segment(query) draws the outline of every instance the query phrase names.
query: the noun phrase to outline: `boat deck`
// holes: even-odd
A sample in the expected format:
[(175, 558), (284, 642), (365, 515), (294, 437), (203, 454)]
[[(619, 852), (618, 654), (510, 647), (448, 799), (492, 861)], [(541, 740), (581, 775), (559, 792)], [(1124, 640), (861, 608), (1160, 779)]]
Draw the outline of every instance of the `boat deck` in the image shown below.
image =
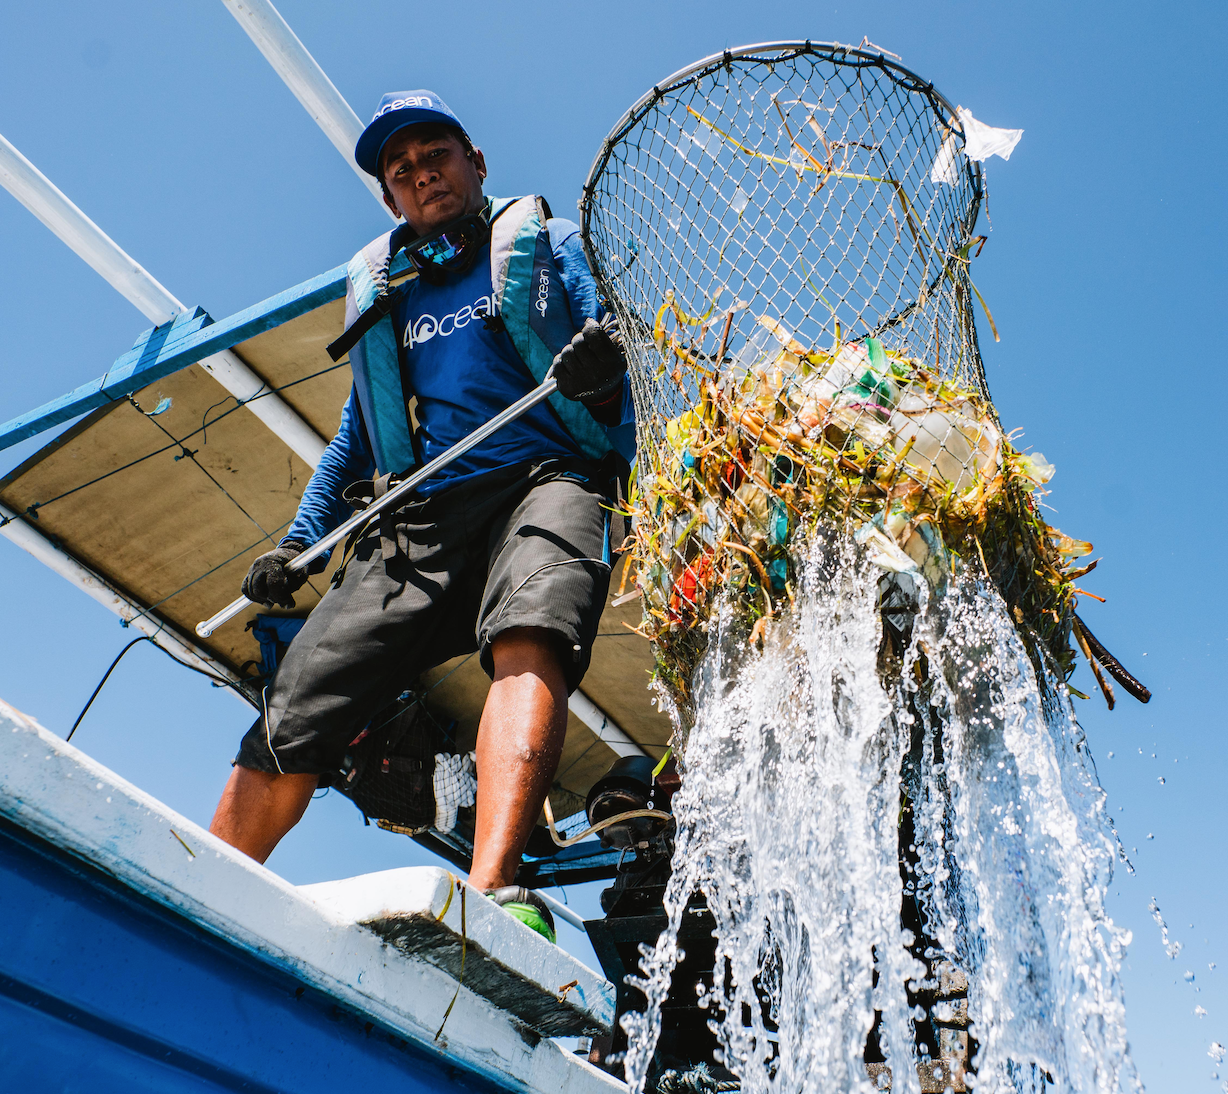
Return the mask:
[(0, 701), (0, 1022), (9, 1030), (0, 1049), (0, 1074), (9, 1090), (73, 1089), (88, 1072), (91, 1091), (334, 1091), (382, 1081), (399, 1090), (613, 1092), (627, 1087), (550, 1038), (608, 1030), (613, 1014), (614, 986), (440, 868), (412, 868), (295, 888)]

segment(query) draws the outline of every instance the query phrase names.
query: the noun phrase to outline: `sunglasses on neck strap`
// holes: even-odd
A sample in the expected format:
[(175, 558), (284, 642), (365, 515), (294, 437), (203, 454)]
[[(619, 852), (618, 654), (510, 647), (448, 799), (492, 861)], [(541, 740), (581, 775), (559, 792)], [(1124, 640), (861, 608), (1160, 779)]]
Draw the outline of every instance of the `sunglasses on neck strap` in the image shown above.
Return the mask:
[(407, 257), (419, 272), (427, 275), (467, 270), (478, 250), (488, 241), (490, 234), (489, 213), (484, 210), (477, 213), (467, 214), (455, 219), (433, 233), (422, 236), (405, 245)]

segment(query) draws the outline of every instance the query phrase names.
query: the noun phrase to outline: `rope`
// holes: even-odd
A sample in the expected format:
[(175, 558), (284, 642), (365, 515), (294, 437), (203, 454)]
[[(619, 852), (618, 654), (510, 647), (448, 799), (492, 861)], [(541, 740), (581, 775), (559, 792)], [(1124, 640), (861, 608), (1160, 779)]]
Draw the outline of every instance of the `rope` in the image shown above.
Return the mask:
[(615, 824), (626, 820), (644, 817), (668, 821), (673, 818), (670, 813), (653, 809), (635, 809), (616, 814), (597, 823), (568, 838), (564, 838), (557, 830), (548, 795), (544, 802), (544, 810), (550, 835), (554, 843), (560, 848), (569, 847)]
[[(271, 535), (266, 535), (243, 549), (180, 587), (135, 615), (131, 620), (125, 621), (126, 626), (136, 619), (148, 616), (153, 611), (197, 583), (233, 562), (260, 545), (265, 540), (269, 539)], [(287, 521), (273, 531), (274, 534), (288, 527), (291, 521)]]
[(666, 1070), (657, 1080), (656, 1085), (657, 1094), (725, 1094), (729, 1092), (742, 1090), (740, 1080), (720, 1080), (714, 1077), (706, 1063), (700, 1062), (687, 1071)]
[[(245, 517), (263, 533), (265, 539), (271, 539), (270, 535), (259, 523), (221, 484), (196, 458), (198, 451), (189, 449), (185, 445), (181, 445), (181, 456), (174, 457), (176, 461), (185, 458), (192, 462), (224, 495)], [(155, 425), (162, 433), (173, 441), (175, 437), (150, 414), (144, 412), (134, 397), (130, 395), (128, 400), (134, 408)]]
[[(457, 980), (457, 988), (444, 1014), (440, 1025), (433, 1039), (438, 1041), (459, 996), (463, 981), (467, 949), (466, 900), (467, 886), (448, 872), (461, 896), (461, 938), (462, 944), (460, 970)], [(444, 913), (450, 904), (451, 894), (448, 902), (438, 918), (441, 922)]]

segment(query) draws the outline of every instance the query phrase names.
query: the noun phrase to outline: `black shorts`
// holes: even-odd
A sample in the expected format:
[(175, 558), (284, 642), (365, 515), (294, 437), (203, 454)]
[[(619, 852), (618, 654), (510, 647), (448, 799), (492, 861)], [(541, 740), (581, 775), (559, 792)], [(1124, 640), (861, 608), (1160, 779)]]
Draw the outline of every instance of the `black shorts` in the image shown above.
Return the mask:
[(242, 741), (236, 764), (267, 772), (323, 774), (338, 769), (347, 747), (374, 715), (412, 685), (421, 673), (458, 655), (479, 651), (484, 671), (493, 676), (491, 644), (498, 634), (514, 628), (541, 628), (555, 633), (569, 692), (577, 688), (587, 668), (608, 588), (611, 558), (609, 501), (596, 464), (577, 459), (500, 469), (407, 505), (394, 514), (398, 551), (385, 550), (378, 526), (359, 539), (340, 583), (327, 591), (291, 644), (263, 696), (264, 710)]

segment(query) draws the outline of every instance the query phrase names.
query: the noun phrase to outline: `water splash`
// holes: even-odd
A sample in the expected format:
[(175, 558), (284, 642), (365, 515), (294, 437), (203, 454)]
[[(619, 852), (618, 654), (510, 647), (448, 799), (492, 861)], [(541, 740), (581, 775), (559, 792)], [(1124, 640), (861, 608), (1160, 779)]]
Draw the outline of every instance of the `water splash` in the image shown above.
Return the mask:
[(1152, 915), (1153, 921), (1159, 926), (1161, 933), (1161, 941), (1165, 951), (1170, 960), (1175, 960), (1183, 948), (1183, 943), (1176, 940), (1170, 940), (1169, 929), (1163, 917), (1157, 902), (1154, 896), (1149, 902), (1148, 907)]
[[(967, 973), (970, 1032), (979, 1048), (968, 1084), (979, 1090), (1141, 1090), (1127, 1047), (1119, 968), (1130, 937), (1105, 914), (1104, 899), (1118, 850), (1090, 755), (1061, 682), (1048, 670), (1038, 674), (997, 593), (969, 577), (953, 578), (937, 596), (894, 577), (894, 596), (912, 607), (893, 655), (879, 616), (887, 581), (853, 551), (816, 547), (801, 571), (795, 611), (771, 630), (761, 653), (747, 650), (745, 631), (726, 608), (715, 615), (707, 653), (694, 679), (694, 716), (682, 756), (686, 777), (672, 804), (678, 824), (674, 871), (664, 900), (669, 923), (633, 982), (648, 997), (647, 1011), (623, 1016), (629, 1040), (625, 1071), (635, 1092), (648, 1081), (671, 973), (680, 958), (678, 928), (691, 895), (702, 890), (716, 923), (717, 965), (713, 986), (701, 990), (700, 1005), (710, 1008), (726, 1066), (741, 1078), (745, 1092), (874, 1091), (863, 1059), (872, 1026), (898, 1092), (919, 1092), (918, 1063), (962, 1090), (964, 1077), (939, 1055), (946, 1045), (921, 1045), (915, 1026), (929, 1017), (910, 995), (946, 960)], [(902, 928), (901, 906), (913, 900), (923, 916), (925, 940)], [(916, 835), (901, 848), (906, 814)]]

